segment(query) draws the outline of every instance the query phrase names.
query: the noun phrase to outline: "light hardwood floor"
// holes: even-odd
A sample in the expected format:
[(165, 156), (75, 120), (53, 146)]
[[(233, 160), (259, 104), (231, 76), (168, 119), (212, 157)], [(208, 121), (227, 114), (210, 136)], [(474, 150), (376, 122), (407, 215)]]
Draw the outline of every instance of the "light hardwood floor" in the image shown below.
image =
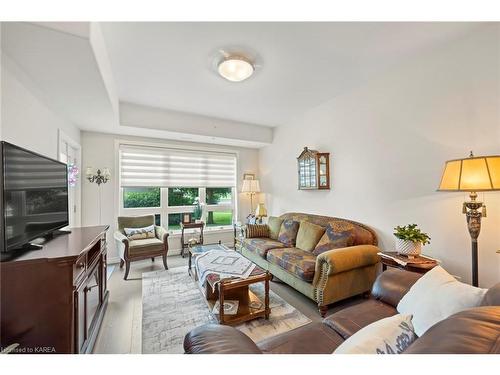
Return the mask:
[[(107, 353), (111, 354), (132, 353), (141, 353), (142, 300), (142, 273), (157, 270), (163, 269), (161, 258), (157, 258), (155, 262), (148, 260), (132, 263), (128, 280), (123, 280), (124, 270), (115, 265), (114, 270), (108, 282), (108, 288), (110, 292), (109, 302), (94, 349), (94, 353)], [(287, 302), (296, 308), (313, 321), (321, 321), (316, 304), (289, 286), (275, 279), (271, 284), (271, 289)], [(328, 315), (340, 309), (361, 302), (362, 298), (356, 297), (330, 307)], [(187, 266), (187, 259), (180, 256), (172, 256), (168, 258), (169, 268)]]

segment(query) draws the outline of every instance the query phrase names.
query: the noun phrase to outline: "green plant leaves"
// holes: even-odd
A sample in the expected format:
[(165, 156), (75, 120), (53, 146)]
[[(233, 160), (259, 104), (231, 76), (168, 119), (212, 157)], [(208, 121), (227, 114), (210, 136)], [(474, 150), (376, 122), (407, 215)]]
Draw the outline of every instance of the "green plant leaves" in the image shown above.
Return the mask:
[(420, 242), (424, 245), (430, 243), (430, 236), (426, 233), (423, 232), (419, 229), (417, 224), (409, 224), (405, 226), (398, 226), (393, 229), (395, 230), (394, 234), (398, 239), (405, 240), (415, 242)]

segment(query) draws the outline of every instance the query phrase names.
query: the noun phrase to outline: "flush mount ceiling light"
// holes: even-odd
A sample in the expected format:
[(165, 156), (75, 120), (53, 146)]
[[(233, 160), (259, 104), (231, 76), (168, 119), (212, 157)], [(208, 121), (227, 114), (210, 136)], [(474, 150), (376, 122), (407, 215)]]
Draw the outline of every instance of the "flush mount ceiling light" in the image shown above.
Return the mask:
[(243, 81), (248, 78), (254, 73), (255, 69), (254, 65), (250, 61), (243, 57), (239, 56), (227, 56), (219, 63), (217, 69), (219, 74), (224, 78), (232, 82), (239, 82)]

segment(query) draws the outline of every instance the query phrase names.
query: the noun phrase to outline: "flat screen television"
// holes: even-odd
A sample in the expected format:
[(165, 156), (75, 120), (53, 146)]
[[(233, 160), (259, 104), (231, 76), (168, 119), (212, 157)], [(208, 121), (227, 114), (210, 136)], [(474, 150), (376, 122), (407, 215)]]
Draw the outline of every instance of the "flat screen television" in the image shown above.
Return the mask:
[(67, 166), (63, 163), (22, 148), (6, 142), (0, 142), (1, 163), (0, 182), (0, 212), (1, 216), (0, 237), (0, 251), (5, 252), (29, 249), (31, 241), (41, 237), (47, 237), (57, 230), (69, 225), (68, 201)]

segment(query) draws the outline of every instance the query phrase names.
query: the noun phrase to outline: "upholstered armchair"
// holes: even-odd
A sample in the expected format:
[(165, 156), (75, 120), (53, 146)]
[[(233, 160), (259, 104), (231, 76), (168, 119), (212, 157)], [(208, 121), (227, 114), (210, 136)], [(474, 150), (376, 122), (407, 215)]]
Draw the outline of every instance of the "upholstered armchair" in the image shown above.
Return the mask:
[(154, 262), (154, 258), (161, 256), (163, 260), (163, 264), (166, 270), (168, 270), (167, 262), (168, 244), (168, 234), (166, 230), (160, 226), (155, 226), (155, 238), (150, 238), (130, 240), (125, 234), (124, 228), (142, 228), (156, 224), (154, 215), (145, 215), (147, 216), (123, 217), (118, 217), (118, 229), (114, 235), (118, 252), (120, 257), (120, 269), (125, 264), (126, 268), (124, 278), (126, 280), (128, 276), (131, 262), (151, 258)]

